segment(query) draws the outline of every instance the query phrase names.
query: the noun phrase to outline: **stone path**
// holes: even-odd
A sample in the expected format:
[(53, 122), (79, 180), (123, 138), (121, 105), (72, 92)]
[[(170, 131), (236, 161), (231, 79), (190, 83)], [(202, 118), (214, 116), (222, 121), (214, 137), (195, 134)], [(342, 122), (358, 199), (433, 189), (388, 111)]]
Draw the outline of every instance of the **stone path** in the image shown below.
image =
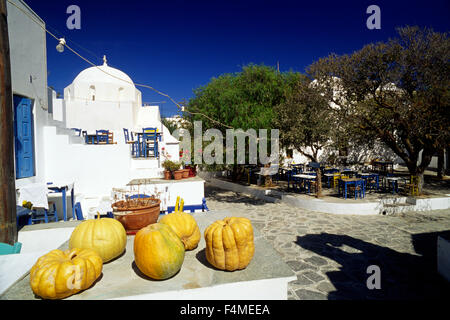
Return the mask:
[[(298, 279), (288, 285), (288, 299), (429, 299), (450, 297), (450, 285), (436, 273), (436, 261), (437, 233), (450, 230), (450, 210), (445, 210), (422, 213), (407, 213), (400, 216), (367, 216), (326, 214), (292, 207), (285, 204), (269, 203), (244, 195), (216, 188), (206, 185), (205, 191), (208, 207), (212, 210), (228, 210), (232, 215), (250, 218), (253, 226), (261, 231), (265, 238), (270, 242), (296, 274)], [(367, 273), (367, 268), (372, 265), (380, 267), (381, 289), (368, 290), (367, 283), (373, 272)]]

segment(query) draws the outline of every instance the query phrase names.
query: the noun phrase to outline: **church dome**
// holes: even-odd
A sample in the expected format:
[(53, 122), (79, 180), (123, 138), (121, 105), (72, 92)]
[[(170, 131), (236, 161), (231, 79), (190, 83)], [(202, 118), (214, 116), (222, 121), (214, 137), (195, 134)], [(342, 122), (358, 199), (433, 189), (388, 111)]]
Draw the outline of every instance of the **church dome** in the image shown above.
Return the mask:
[(79, 73), (77, 77), (74, 79), (73, 83), (90, 83), (88, 84), (97, 83), (105, 83), (116, 84), (120, 86), (125, 86), (129, 85), (134, 87), (134, 84), (131, 78), (126, 74), (118, 69), (107, 66), (106, 60), (102, 66), (97, 66), (88, 68)]
[(64, 95), (66, 100), (74, 100), (106, 102), (123, 102), (130, 101), (136, 103), (141, 104), (141, 94), (139, 90), (137, 90), (131, 78), (126, 74), (120, 70), (108, 66), (106, 62), (106, 57), (104, 57), (104, 64), (100, 66), (96, 66), (88, 68), (80, 72), (70, 85), (66, 87)]

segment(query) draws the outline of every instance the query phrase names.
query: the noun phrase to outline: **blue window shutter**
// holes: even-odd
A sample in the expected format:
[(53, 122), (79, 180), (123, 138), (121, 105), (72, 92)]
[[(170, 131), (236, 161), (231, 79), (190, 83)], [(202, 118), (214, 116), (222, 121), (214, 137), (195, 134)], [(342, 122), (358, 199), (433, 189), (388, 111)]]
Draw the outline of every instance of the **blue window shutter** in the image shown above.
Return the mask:
[(33, 125), (32, 100), (18, 96), (14, 96), (14, 111), (15, 143), (16, 177), (17, 179), (35, 176), (34, 151), (34, 132)]

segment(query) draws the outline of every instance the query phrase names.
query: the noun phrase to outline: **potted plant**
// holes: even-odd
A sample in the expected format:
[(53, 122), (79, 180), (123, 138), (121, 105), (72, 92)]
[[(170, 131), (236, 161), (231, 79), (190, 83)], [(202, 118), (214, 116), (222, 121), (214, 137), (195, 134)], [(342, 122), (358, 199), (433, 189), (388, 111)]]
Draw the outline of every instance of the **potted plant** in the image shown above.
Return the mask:
[(182, 170), (183, 172), (182, 177), (183, 179), (188, 178), (189, 178), (189, 174), (190, 170), (189, 169), (185, 167), (184, 161), (182, 161), (181, 164), (183, 169)]
[(181, 171), (180, 168), (181, 164), (179, 163), (173, 163), (172, 168), (172, 172), (175, 180), (178, 180), (182, 179), (183, 173), (182, 169)]
[(172, 176), (172, 169), (174, 162), (170, 160), (166, 160), (162, 163), (162, 167), (166, 170), (164, 170), (164, 179), (167, 180), (171, 180)]
[(122, 223), (128, 234), (134, 234), (142, 228), (150, 224), (156, 223), (160, 213), (160, 205), (161, 201), (157, 198), (158, 197), (138, 194), (133, 196), (126, 196), (124, 200), (115, 201), (112, 205), (113, 213), (115, 219)]

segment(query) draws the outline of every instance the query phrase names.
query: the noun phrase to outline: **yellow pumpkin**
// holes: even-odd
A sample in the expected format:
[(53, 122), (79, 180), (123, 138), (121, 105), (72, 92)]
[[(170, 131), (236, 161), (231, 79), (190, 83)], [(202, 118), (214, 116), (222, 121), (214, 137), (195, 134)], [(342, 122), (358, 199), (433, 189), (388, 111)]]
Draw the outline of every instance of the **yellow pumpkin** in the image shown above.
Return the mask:
[(119, 256), (125, 249), (127, 240), (126, 231), (122, 224), (117, 220), (110, 218), (102, 218), (98, 215), (97, 219), (86, 220), (76, 227), (72, 233), (69, 242), (69, 248), (82, 248), (93, 249), (98, 252), (104, 262), (107, 262)]
[(77, 248), (65, 251), (56, 249), (51, 251), (45, 255), (40, 257), (30, 270), (30, 286), (35, 294), (45, 299), (61, 299), (72, 295), (90, 287), (100, 275), (102, 271), (103, 263), (101, 258), (96, 251), (89, 249), (82, 249)]
[(196, 248), (201, 238), (201, 234), (197, 223), (192, 215), (188, 213), (180, 212), (173, 212), (162, 217), (159, 222), (170, 226), (173, 230), (180, 238), (183, 243), (186, 250), (191, 250)]
[(207, 227), (204, 234), (206, 245), (205, 249), (207, 261), (216, 268), (223, 270), (232, 271), (246, 268), (250, 262), (254, 254), (254, 242), (253, 229), (250, 220), (246, 218), (232, 217), (228, 217), (223, 220), (219, 220)]
[(139, 270), (147, 276), (154, 279), (161, 280), (169, 278), (176, 274), (180, 270), (184, 260), (185, 251), (183, 243), (174, 231), (168, 225), (160, 223), (155, 223), (141, 229), (136, 233), (134, 241), (134, 251), (135, 263)]

